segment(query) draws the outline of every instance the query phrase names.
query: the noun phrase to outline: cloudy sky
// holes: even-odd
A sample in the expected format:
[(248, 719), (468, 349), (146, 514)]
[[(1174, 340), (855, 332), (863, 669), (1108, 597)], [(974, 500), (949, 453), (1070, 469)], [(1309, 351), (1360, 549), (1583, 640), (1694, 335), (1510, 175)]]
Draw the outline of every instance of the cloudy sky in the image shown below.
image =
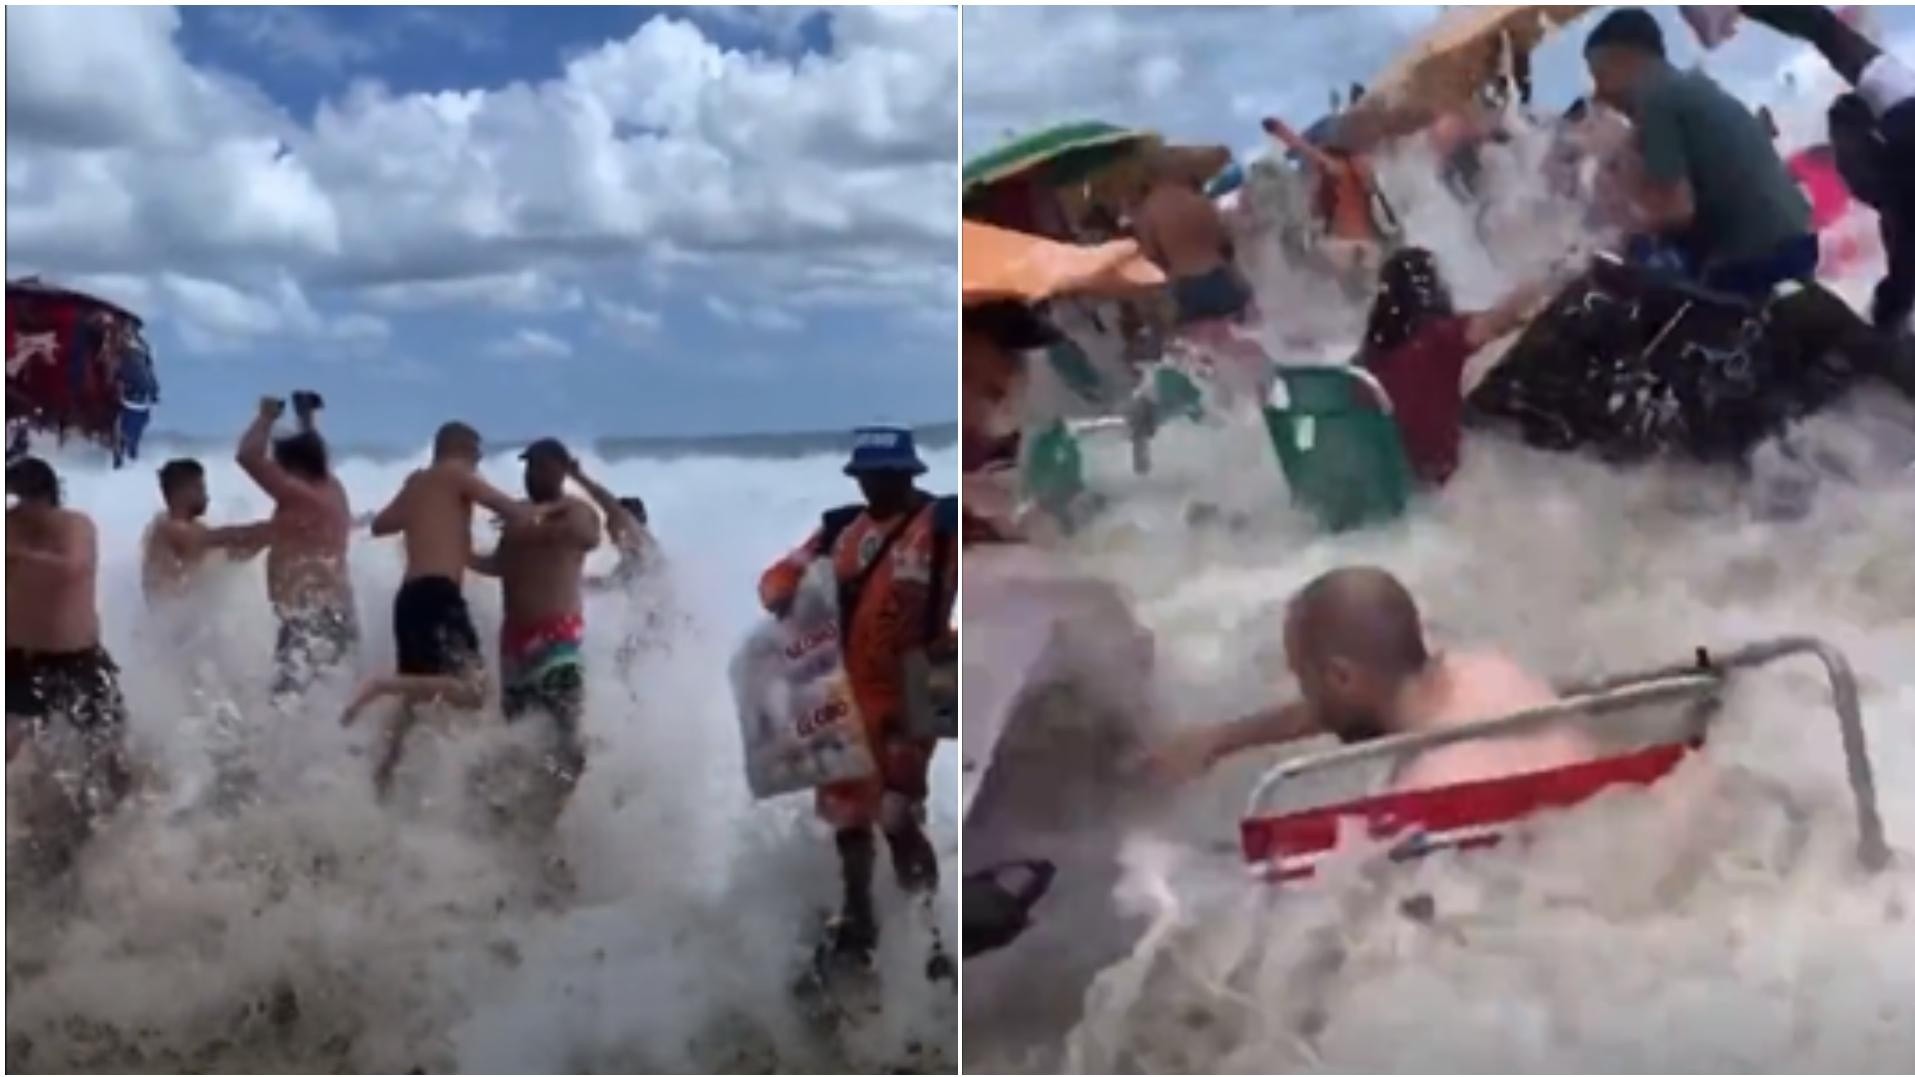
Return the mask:
[(145, 8), (10, 8), (6, 14), (7, 274), (38, 273), (121, 301), (147, 319), (166, 395), (157, 427), (205, 434), (238, 429), (259, 393), (312, 385), (328, 395), (330, 423), (348, 438), (412, 445), (441, 419), (465, 416), (499, 439), (544, 434), (678, 434), (830, 428), (873, 419), (923, 421), (955, 418), (958, 15), (947, 9), (349, 8)]
[[(1299, 128), (1327, 112), (1331, 89), (1370, 79), (1435, 19), (1441, 7), (1161, 7), (967, 8), (962, 13), (964, 45), (964, 132), (966, 155), (976, 155), (1009, 135), (1056, 122), (1092, 118), (1161, 130), (1174, 139), (1222, 143), (1247, 153), (1262, 149), (1261, 117), (1280, 115)], [(1714, 76), (1753, 102), (1767, 103), (1782, 94), (1784, 73), (1826, 95), (1828, 72), (1817, 54), (1757, 25), (1743, 26), (1736, 38), (1705, 58), (1672, 7), (1657, 8), (1674, 61), (1685, 66), (1700, 62)], [(1567, 106), (1588, 85), (1580, 44), (1596, 18), (1585, 16), (1540, 50), (1534, 59), (1537, 103)], [(1905, 54), (1915, 53), (1915, 7), (1904, 5), (1871, 11), (1882, 39)], [(1047, 42), (1043, 62), (1033, 62), (1029, 42)]]

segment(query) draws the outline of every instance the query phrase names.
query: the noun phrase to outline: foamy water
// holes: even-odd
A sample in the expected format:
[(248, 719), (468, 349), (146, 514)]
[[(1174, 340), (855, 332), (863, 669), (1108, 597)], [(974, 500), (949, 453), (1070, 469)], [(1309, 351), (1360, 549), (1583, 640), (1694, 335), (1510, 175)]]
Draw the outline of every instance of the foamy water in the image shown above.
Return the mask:
[[(1291, 506), (1262, 424), (1248, 411), (1208, 427), (1175, 424), (1157, 437), (1152, 474), (1135, 477), (1122, 436), (1085, 440), (1091, 486), (1113, 504), (1067, 547), (1076, 564), (1120, 584), (1156, 640), (1156, 720), (1165, 728), (1227, 720), (1295, 694), (1280, 645), (1284, 601), (1311, 577), (1338, 564), (1377, 563), (1398, 574), (1418, 597), (1439, 643), (1499, 645), (1551, 678), (1574, 679), (1667, 665), (1709, 648), (1798, 633), (1823, 637), (1853, 660), (1894, 865), (1871, 877), (1855, 863), (1856, 826), (1827, 682), (1813, 661), (1786, 661), (1734, 680), (1706, 751), (1652, 790), (1620, 792), (1532, 826), (1533, 843), (1398, 867), (1352, 858), (1309, 885), (1278, 890), (1249, 878), (1234, 845), (1245, 794), (1279, 750), (1231, 761), (1177, 795), (1107, 778), (1095, 797), (1124, 811), (1077, 834), (1090, 866), (1060, 887), (1027, 938), (966, 968), (966, 1067), (1087, 1072), (1905, 1071), (1915, 1060), (1915, 724), (1914, 406), (1871, 386), (1792, 433), (1816, 462), (1810, 512), (1790, 522), (1766, 512), (1767, 480), (1671, 464), (1621, 471), (1472, 432), (1454, 481), (1392, 526), (1327, 538)], [(1383, 172), (1416, 241), (1436, 248), (1465, 306), (1486, 301), (1561, 249), (1554, 222), (1522, 224), (1522, 145), (1502, 164), (1496, 255), (1484, 249), (1468, 216), (1426, 181), (1428, 161), (1387, 162)], [(1275, 350), (1290, 326), (1326, 340), (1320, 358), (1350, 354), (1359, 313), (1267, 271), (1257, 281)], [(1030, 704), (1025, 723), (1064, 725), (1071, 705), (1049, 698)], [(1431, 896), (1435, 916), (1420, 924), (1397, 911), (1402, 898)], [(1852, 297), (1870, 280), (1840, 282)]]
[[(353, 676), (391, 666), (390, 599), (402, 573), (397, 543), (357, 537), (350, 556), (365, 639), (357, 670), (320, 684), (286, 714), (267, 703), (273, 629), (260, 563), (212, 568), (195, 614), (161, 621), (146, 612), (138, 587), (138, 536), (160, 504), (152, 461), (114, 474), (93, 455), (54, 456), (72, 505), (93, 515), (101, 532), (100, 597), (107, 645), (119, 662), (148, 789), (95, 841), (68, 886), (34, 891), (8, 878), (8, 1068), (44, 1071), (154, 1069), (536, 1072), (592, 1071), (949, 1070), (956, 1058), (956, 1000), (948, 985), (925, 981), (931, 928), (879, 868), (884, 1014), (833, 1034), (806, 1020), (789, 990), (820, 921), (838, 899), (835, 853), (804, 796), (754, 804), (746, 788), (725, 662), (755, 617), (757, 574), (811, 531), (821, 510), (859, 498), (836, 457), (585, 461), (614, 491), (644, 495), (668, 566), (637, 593), (588, 599), (588, 769), (553, 838), (529, 849), (492, 833), (468, 788), (472, 769), (534, 744), (536, 722), (507, 731), (494, 706), (454, 734), (415, 733), (390, 808), (373, 803), (370, 782), (372, 722), (342, 730), (337, 719)], [(227, 458), (207, 457), (212, 523), (256, 518), (268, 504)], [(956, 879), (957, 766), (946, 749), (933, 767), (932, 828), (948, 881)], [(208, 807), (214, 756), (241, 743), (257, 779), (254, 802), (224, 815)], [(397, 489), (410, 464), (340, 461), (356, 512), (373, 512)], [(482, 640), (496, 639), (500, 609), (496, 584), (474, 577), (466, 584)], [(931, 489), (954, 488), (955, 451), (927, 453)], [(953, 880), (932, 915), (954, 946), (957, 919)], [(484, 469), (502, 489), (520, 488), (518, 463), (499, 457)], [(570, 868), (576, 892), (558, 895), (544, 882), (551, 857)], [(629, 634), (645, 643), (628, 674), (614, 656)]]

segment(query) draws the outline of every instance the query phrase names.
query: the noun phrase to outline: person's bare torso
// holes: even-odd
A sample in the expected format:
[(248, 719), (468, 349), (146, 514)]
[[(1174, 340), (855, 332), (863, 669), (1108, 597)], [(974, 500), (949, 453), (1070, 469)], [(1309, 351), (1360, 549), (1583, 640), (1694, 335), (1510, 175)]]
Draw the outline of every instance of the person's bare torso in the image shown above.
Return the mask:
[[(530, 539), (527, 529), (507, 525), (502, 532), (497, 552), (506, 625), (524, 625), (583, 611), (582, 580), (587, 551), (567, 537), (550, 535), (550, 525), (544, 525), (545, 537)], [(563, 498), (568, 520), (575, 514), (591, 514), (594, 510), (578, 498)]]
[(1175, 184), (1159, 184), (1144, 200), (1137, 213), (1136, 230), (1151, 256), (1163, 259), (1161, 267), (1172, 278), (1196, 277), (1209, 273), (1225, 264), (1229, 237), (1221, 214), (1212, 203), (1194, 190)]
[[(1505, 656), (1488, 652), (1455, 652), (1438, 657), (1439, 674), (1413, 687), (1405, 704), (1411, 717), (1402, 724), (1406, 731), (1456, 727), (1491, 720), (1558, 701), (1556, 691)], [(1424, 752), (1405, 763), (1392, 781), (1396, 789), (1428, 788), (1544, 770), (1587, 761), (1599, 754), (1594, 740), (1572, 725), (1560, 722), (1521, 733), (1470, 740)]]
[(281, 614), (313, 609), (351, 608), (352, 596), (347, 560), (347, 550), (352, 523), (349, 500), (343, 485), (334, 477), (319, 483), (308, 483), (306, 496), (277, 502), (271, 520), (266, 565), (270, 598)]
[[(96, 604), (96, 572), (70, 573), (24, 562), (8, 566), (6, 585), (6, 646), (35, 652), (68, 653), (88, 650), (99, 643), (100, 630)], [(6, 541), (8, 549), (34, 550), (71, 556), (93, 541), (92, 523), (78, 513), (58, 509), (33, 511), (30, 515), (18, 510), (8, 511)]]
[(469, 494), (469, 473), (451, 465), (435, 465), (416, 471), (408, 481), (403, 526), (407, 579), (441, 577), (460, 582), (472, 552), (471, 520), (474, 506)]
[(188, 590), (204, 557), (204, 553), (194, 554), (182, 541), (182, 530), (201, 527), (196, 521), (175, 520), (162, 511), (149, 525), (143, 537), (142, 589), (149, 604), (180, 595)]

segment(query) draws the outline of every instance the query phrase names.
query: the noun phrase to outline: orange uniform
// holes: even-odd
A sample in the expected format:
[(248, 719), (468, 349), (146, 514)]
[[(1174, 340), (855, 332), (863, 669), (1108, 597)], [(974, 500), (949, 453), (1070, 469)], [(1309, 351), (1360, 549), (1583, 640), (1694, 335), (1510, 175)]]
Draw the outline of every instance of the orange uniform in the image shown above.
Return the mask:
[[(842, 663), (880, 773), (872, 778), (828, 784), (818, 790), (818, 809), (824, 820), (841, 829), (874, 824), (883, 793), (895, 791), (920, 804), (928, 794), (928, 766), (937, 742), (909, 737), (900, 729), (906, 705), (902, 655), (925, 646), (929, 623), (947, 638), (957, 587), (957, 558), (953, 549), (941, 558), (935, 556), (939, 536), (938, 507), (928, 497), (912, 511), (902, 531), (869, 574), (853, 609), (840, 609), (840, 618), (849, 618)], [(822, 549), (824, 528), (814, 532), (804, 544), (768, 569), (760, 580), (760, 596), (767, 608), (782, 607), (795, 593), (807, 567), (819, 556), (831, 556), (841, 591), (865, 573), (900, 520), (878, 521), (861, 512), (836, 535), (829, 550)], [(935, 599), (931, 584), (935, 561), (943, 561)], [(934, 621), (928, 604), (937, 602)]]

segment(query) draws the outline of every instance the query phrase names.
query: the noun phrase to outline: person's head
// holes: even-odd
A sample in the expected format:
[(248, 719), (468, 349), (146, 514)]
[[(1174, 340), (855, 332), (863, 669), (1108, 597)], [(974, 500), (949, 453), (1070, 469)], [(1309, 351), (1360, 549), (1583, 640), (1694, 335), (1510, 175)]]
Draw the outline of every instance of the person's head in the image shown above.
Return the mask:
[(441, 426), (436, 433), (433, 445), (433, 463), (457, 463), (475, 467), (481, 459), (483, 446), (479, 433), (469, 425), (462, 422), (452, 421)]
[(866, 427), (854, 432), (852, 455), (843, 470), (858, 482), (869, 509), (881, 515), (887, 515), (905, 508), (914, 490), (916, 477), (927, 470), (917, 455), (913, 435), (909, 429), (898, 427)]
[(1598, 99), (1625, 112), (1632, 112), (1635, 91), (1645, 76), (1665, 62), (1665, 52), (1661, 30), (1653, 15), (1641, 8), (1620, 8), (1610, 13), (1592, 30), (1585, 43), (1584, 53)]
[(273, 447), (273, 458), (279, 466), (292, 475), (310, 482), (323, 482), (329, 478), (329, 457), (324, 439), (314, 431), (306, 430), (275, 440)]
[(1389, 352), (1407, 342), (1428, 318), (1451, 315), (1454, 311), (1452, 299), (1432, 253), (1421, 247), (1406, 247), (1395, 252), (1386, 259), (1379, 272), (1377, 293), (1369, 315), (1364, 341), (1364, 350), (1369, 356)]
[(209, 499), (203, 466), (195, 459), (179, 458), (167, 462), (157, 471), (160, 488), (169, 512), (190, 519), (198, 519), (207, 511)]
[(636, 496), (618, 497), (618, 504), (626, 510), (639, 524), (649, 526), (649, 521), (647, 509), (643, 499)]
[(22, 508), (58, 508), (61, 503), (60, 485), (56, 473), (47, 462), (30, 454), (8, 464), (6, 472), (6, 486), (8, 495)]
[(555, 438), (541, 438), (530, 445), (520, 454), (524, 465), (524, 487), (529, 498), (536, 503), (549, 503), (557, 500), (562, 496), (565, 482), (572, 468), (572, 457), (562, 442)]
[(1419, 612), (1407, 589), (1388, 572), (1371, 566), (1336, 569), (1314, 579), (1291, 600), (1285, 624), (1285, 651), (1304, 698), (1332, 733), (1348, 744), (1392, 733), (1389, 712), (1407, 680), (1424, 670), (1429, 661)]

